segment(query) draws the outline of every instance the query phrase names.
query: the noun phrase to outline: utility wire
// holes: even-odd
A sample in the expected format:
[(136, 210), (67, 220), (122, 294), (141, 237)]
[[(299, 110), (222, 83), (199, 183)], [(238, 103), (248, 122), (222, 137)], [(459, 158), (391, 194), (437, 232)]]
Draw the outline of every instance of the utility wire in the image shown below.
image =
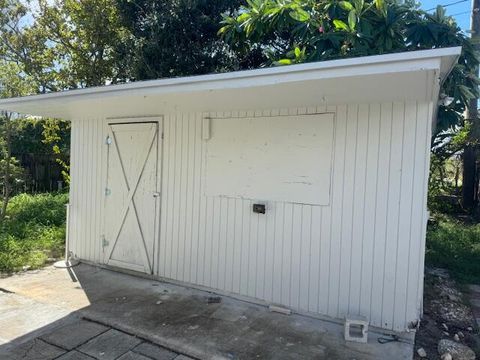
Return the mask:
[(457, 16), (471, 13), (471, 11), (465, 11), (463, 12), (458, 13), (451, 15), (448, 16), (454, 17)]
[[(441, 5), (439, 6), (446, 7), (447, 7), (462, 3), (469, 1), (470, 0), (459, 0), (457, 1), (443, 5)], [(432, 8), (425, 11), (431, 11), (436, 9), (436, 7)]]

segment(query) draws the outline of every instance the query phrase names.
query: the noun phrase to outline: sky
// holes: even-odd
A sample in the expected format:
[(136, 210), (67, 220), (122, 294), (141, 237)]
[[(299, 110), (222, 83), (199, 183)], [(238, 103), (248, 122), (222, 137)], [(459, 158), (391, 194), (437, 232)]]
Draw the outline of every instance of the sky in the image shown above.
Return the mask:
[[(470, 28), (470, 18), (471, 4), (471, 0), (419, 0), (423, 9), (428, 10), (434, 8), (438, 5), (445, 6), (446, 11), (448, 15), (453, 15), (457, 22), (460, 27), (465, 31)], [(450, 5), (446, 7), (445, 5)]]

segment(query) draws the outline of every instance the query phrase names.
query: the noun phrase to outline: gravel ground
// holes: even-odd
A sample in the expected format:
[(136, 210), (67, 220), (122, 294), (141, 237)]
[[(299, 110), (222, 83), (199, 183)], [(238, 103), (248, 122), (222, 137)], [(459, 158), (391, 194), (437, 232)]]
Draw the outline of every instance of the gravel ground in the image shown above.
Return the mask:
[(417, 352), (421, 347), (425, 350), (427, 359), (441, 359), (437, 351), (438, 343), (441, 339), (459, 340), (457, 341), (468, 346), (475, 351), (478, 359), (480, 356), (480, 339), (479, 330), (474, 318), (469, 302), (468, 296), (460, 290), (461, 287), (449, 276), (448, 272), (441, 269), (426, 269), (425, 280), (424, 303), (424, 316), (420, 324), (420, 328), (416, 336), (414, 360), (422, 359)]

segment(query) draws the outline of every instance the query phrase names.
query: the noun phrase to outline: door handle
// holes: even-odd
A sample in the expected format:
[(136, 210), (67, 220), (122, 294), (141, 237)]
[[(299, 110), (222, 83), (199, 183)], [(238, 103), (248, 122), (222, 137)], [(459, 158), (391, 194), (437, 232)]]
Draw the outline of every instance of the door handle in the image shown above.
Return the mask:
[(160, 197), (161, 193), (159, 192), (154, 192), (153, 195), (154, 198), (156, 198)]

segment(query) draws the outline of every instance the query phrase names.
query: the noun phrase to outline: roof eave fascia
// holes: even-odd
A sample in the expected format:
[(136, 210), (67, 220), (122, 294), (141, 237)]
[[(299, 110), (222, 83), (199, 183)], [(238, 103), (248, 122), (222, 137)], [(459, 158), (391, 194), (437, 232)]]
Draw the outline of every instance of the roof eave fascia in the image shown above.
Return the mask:
[[(274, 68), (252, 70), (221, 74), (146, 81), (117, 85), (90, 88), (38, 95), (0, 100), (0, 108), (33, 102), (58, 99), (64, 101), (86, 100), (92, 97), (104, 96), (106, 97), (128, 95), (132, 93), (140, 95), (155, 93), (155, 94), (185, 92), (206, 91), (249, 87), (254, 86), (265, 86), (292, 82), (338, 78), (343, 78), (353, 76), (365, 76), (384, 73), (388, 74), (412, 71), (432, 70), (441, 66), (441, 58), (445, 56), (458, 58), (461, 48), (448, 48), (413, 52), (356, 58), (315, 63), (310, 63)], [(454, 65), (451, 65), (448, 74)]]

